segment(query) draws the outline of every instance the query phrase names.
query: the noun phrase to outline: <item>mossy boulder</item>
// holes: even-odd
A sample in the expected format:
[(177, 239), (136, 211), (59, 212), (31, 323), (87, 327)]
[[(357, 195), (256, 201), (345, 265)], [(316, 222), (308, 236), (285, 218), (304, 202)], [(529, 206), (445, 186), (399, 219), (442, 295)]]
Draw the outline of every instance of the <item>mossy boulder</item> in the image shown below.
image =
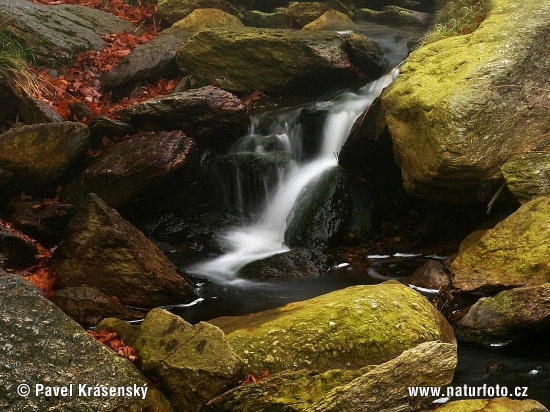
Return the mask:
[(512, 158), (503, 165), (501, 170), (509, 190), (522, 204), (534, 198), (540, 196), (546, 196), (550, 195), (550, 153), (544, 152), (535, 152), (516, 156)]
[[(0, 306), (2, 310), (0, 333), (0, 383), (0, 409), (4, 411), (63, 410), (110, 412), (117, 410), (141, 412), (149, 411), (168, 412), (174, 411), (162, 394), (132, 363), (92, 337), (80, 326), (66, 315), (29, 282), (20, 276), (6, 273), (0, 269)], [(98, 384), (105, 387), (136, 386), (147, 389), (147, 396), (143, 400), (141, 396), (134, 397), (56, 396), (34, 396), (34, 388), (38, 384), (62, 387), (74, 384), (74, 395), (78, 393), (78, 384), (94, 387)], [(17, 393), (18, 385), (24, 383), (31, 387), (31, 396), (23, 397)]]
[(167, 25), (171, 25), (179, 21), (192, 13), (195, 9), (217, 9), (238, 16), (243, 9), (241, 3), (237, 0), (158, 0), (157, 7), (157, 16), (161, 18), (163, 23)]
[(287, 224), (285, 235), (285, 242), (288, 246), (293, 247), (322, 248), (337, 240), (342, 233), (351, 215), (351, 204), (347, 179), (342, 170), (336, 167), (325, 172), (316, 180), (308, 185), (299, 196)]
[(13, 128), (0, 135), (0, 182), (11, 183), (17, 191), (28, 189), (38, 189), (48, 185), (55, 185), (60, 178), (86, 149), (90, 140), (88, 127), (82, 123), (63, 122), (61, 123), (46, 123)]
[(329, 10), (316, 19), (310, 23), (306, 24), (302, 29), (303, 30), (347, 30), (355, 28), (355, 24), (347, 14), (333, 10)]
[[(328, 32), (306, 32), (300, 31), (249, 28), (245, 30), (205, 30), (195, 34), (191, 39), (184, 43), (177, 53), (177, 61), (181, 71), (192, 75), (202, 82), (213, 84), (225, 90), (242, 93), (257, 90), (278, 94), (298, 94), (314, 91), (318, 93), (337, 84), (350, 84), (363, 77), (368, 79), (376, 77), (383, 66), (373, 72), (371, 64), (364, 64), (363, 60), (354, 60), (354, 55), (348, 52), (348, 40), (345, 36)], [(372, 47), (374, 42), (366, 37), (362, 36), (355, 41), (362, 41), (366, 47)], [(377, 58), (374, 65), (381, 63)]]
[(141, 369), (147, 376), (153, 376), (158, 380), (160, 387), (178, 411), (197, 412), (211, 399), (237, 384), (243, 377), (242, 373), (243, 363), (230, 346), (220, 329), (208, 323), (201, 322), (195, 325), (190, 324), (181, 318), (162, 309), (155, 309), (148, 313), (143, 323), (139, 326), (133, 326), (115, 319), (105, 319), (98, 327), (99, 331), (103, 328), (114, 328), (131, 345), (136, 349), (139, 355)]
[(383, 10), (379, 11), (367, 9), (360, 9), (355, 11), (354, 15), (355, 19), (364, 20), (371, 22), (395, 26), (428, 26), (432, 19), (432, 15), (430, 14), (407, 9), (396, 6), (386, 6)]
[(222, 27), (227, 28), (236, 28), (244, 26), (241, 20), (234, 15), (227, 13), (222, 10), (211, 8), (206, 8), (204, 9), (197, 9), (193, 11), (188, 15), (174, 24), (173, 27), (193, 33), (208, 28)]
[(43, 66), (52, 67), (59, 67), (72, 64), (80, 52), (91, 50), (101, 50), (107, 44), (103, 37), (110, 34), (126, 31), (133, 31), (137, 28), (130, 22), (105, 11), (85, 6), (65, 4), (51, 5), (40, 4), (25, 0), (0, 1), (0, 21), (5, 22), (8, 31), (23, 43), (31, 48), (38, 63)]
[(251, 10), (244, 13), (243, 19), (243, 23), (247, 26), (261, 28), (272, 28), (277, 29), (282, 28), (286, 28), (290, 27), (290, 22), (284, 9), (278, 9), (271, 13), (268, 13), (257, 10)]
[(233, 389), (214, 399), (205, 407), (205, 412), (221, 412), (235, 410), (246, 412), (257, 412), (284, 411), (288, 412), (311, 411), (370, 411), (382, 406), (395, 408), (407, 405), (411, 401), (416, 402), (420, 399), (409, 399), (406, 386), (442, 386), (450, 383), (456, 364), (456, 348), (452, 344), (436, 342), (426, 342), (404, 352), (396, 358), (380, 365), (372, 365), (356, 370), (330, 370), (323, 373), (305, 370), (279, 373), (272, 375), (253, 384), (243, 385)]
[(369, 365), (385, 362), (397, 356), (402, 352), (426, 341), (439, 340), (446, 342), (455, 342), (451, 327), (442, 316), (423, 296), (398, 282), (390, 281), (382, 284), (350, 287), (311, 299), (286, 305), (280, 308), (243, 316), (217, 318), (209, 322), (218, 326), (226, 333), (227, 339), (238, 355), (245, 361), (246, 371), (257, 375), (263, 373), (266, 369), (273, 373), (289, 369), (307, 369), (321, 372), (331, 369), (356, 369)]
[(471, 342), (486, 344), (508, 342), (534, 333), (550, 326), (550, 282), (541, 285), (516, 288), (501, 292), (491, 297), (483, 297), (475, 303), (468, 312), (455, 326), (456, 333), (459, 339)]
[(289, 2), (287, 12), (288, 17), (294, 25), (300, 28), (312, 22), (327, 12), (334, 9), (332, 4), (325, 2), (312, 2), (309, 1), (305, 2)]
[(69, 184), (64, 192), (64, 198), (77, 206), (87, 197), (88, 193), (95, 193), (105, 201), (109, 206), (117, 208), (128, 203), (138, 195), (184, 167), (195, 147), (195, 142), (180, 131), (172, 132), (143, 132), (113, 145), (103, 150), (100, 155), (93, 159), (91, 164)]
[(500, 290), (513, 287), (533, 285), (550, 282), (550, 212), (550, 196), (533, 199), (520, 207), (517, 211), (488, 231), (473, 245), (463, 250), (452, 263), (451, 268), (454, 275), (453, 283), (455, 287), (465, 291), (480, 290)]
[(491, 399), (473, 399), (452, 401), (438, 408), (439, 411), (444, 412), (548, 412), (548, 409), (538, 402), (534, 400), (521, 400), (506, 398), (495, 398)]
[(97, 195), (89, 194), (67, 226), (64, 237), (53, 256), (53, 268), (57, 276), (56, 288), (61, 288), (81, 286), (85, 284), (98, 289), (109, 296), (116, 296), (122, 304), (140, 308), (149, 308), (164, 304), (189, 302), (197, 298), (192, 289), (157, 247), (138, 230), (102, 201)]
[(382, 104), (393, 143), (394, 153), (402, 172), (405, 188), (410, 194), (438, 201), (458, 203), (472, 203), (491, 200), (502, 178), (500, 167), (515, 154), (534, 150), (546, 141), (550, 123), (550, 107), (540, 103), (549, 100), (550, 91), (550, 49), (546, 46), (550, 41), (550, 4), (535, 1), (505, 0), (493, 0), (488, 15), (480, 27), (471, 34), (444, 39), (419, 48), (409, 55), (400, 75), (382, 95)]

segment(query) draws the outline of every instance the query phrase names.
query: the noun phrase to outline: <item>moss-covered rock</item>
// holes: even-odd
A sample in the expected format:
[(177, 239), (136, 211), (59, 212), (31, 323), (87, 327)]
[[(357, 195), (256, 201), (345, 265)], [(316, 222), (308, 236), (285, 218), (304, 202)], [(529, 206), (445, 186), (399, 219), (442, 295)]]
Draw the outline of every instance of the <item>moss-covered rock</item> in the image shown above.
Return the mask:
[(501, 170), (508, 188), (512, 193), (522, 204), (534, 198), (540, 196), (546, 196), (550, 195), (550, 153), (542, 152), (536, 152), (513, 157), (502, 166)]
[(499, 290), (526, 285), (535, 285), (550, 282), (550, 223), (550, 196), (533, 199), (520, 207), (517, 211), (488, 231), (473, 245), (463, 250), (452, 263), (451, 268), (454, 275), (453, 284), (464, 291), (481, 290)]
[(43, 186), (56, 184), (63, 174), (84, 151), (89, 143), (89, 128), (81, 123), (63, 122), (61, 123), (48, 123), (24, 126), (12, 129), (0, 135), (0, 182), (11, 182), (15, 188), (20, 191), (30, 188), (39, 188)]
[[(355, 81), (363, 75), (367, 78), (375, 78), (383, 66), (373, 73), (371, 64), (365, 65), (363, 60), (354, 60), (354, 55), (348, 54), (348, 38), (337, 33), (247, 28), (247, 30), (205, 30), (195, 34), (191, 39), (184, 43), (178, 52), (177, 61), (181, 71), (190, 73), (200, 81), (234, 92), (245, 92), (259, 90), (280, 94), (288, 93), (297, 94), (314, 91), (318, 93), (336, 84), (348, 84)], [(359, 34), (355, 41), (363, 41), (368, 47), (372, 46), (373, 41)], [(374, 65), (381, 63), (376, 59)]]
[[(21, 276), (8, 274), (0, 270), (0, 306), (2, 313), (0, 332), (0, 407), (2, 411), (64, 410), (110, 412), (116, 410), (138, 412), (144, 411), (169, 412), (173, 410), (160, 391), (129, 361), (88, 335), (84, 329), (62, 312), (59, 308), (42, 296), (41, 292)], [(77, 396), (79, 384), (92, 388), (98, 385), (106, 387), (137, 386), (147, 389), (147, 395), (144, 400), (141, 396), (119, 396), (113, 397)], [(34, 391), (37, 384), (62, 387), (74, 384), (73, 390), (74, 396), (35, 396)], [(31, 394), (27, 397), (20, 396), (17, 392), (18, 384), (27, 383), (31, 389)]]
[(500, 168), (514, 154), (534, 150), (544, 142), (550, 126), (550, 108), (541, 102), (549, 100), (550, 80), (547, 74), (550, 69), (550, 49), (546, 46), (550, 41), (550, 4), (541, 5), (539, 1), (493, 0), (489, 14), (479, 28), (469, 35), (452, 37), (424, 46), (411, 53), (401, 70), (401, 74), (382, 96), (382, 102), (396, 157), (402, 172), (405, 189), (411, 194), (439, 201), (464, 203), (486, 201), (491, 199), (502, 177)]
[(473, 399), (453, 401), (446, 404), (437, 409), (438, 411), (445, 412), (548, 412), (548, 409), (538, 402), (533, 400), (520, 400), (505, 398), (494, 398), (492, 399)]
[(285, 10), (283, 9), (279, 9), (271, 13), (268, 13), (256, 10), (251, 10), (244, 13), (243, 22), (246, 26), (252, 27), (263, 28), (272, 28), (277, 29), (290, 27), (290, 21)]
[(258, 375), (267, 369), (272, 373), (289, 369), (308, 369), (322, 372), (331, 369), (356, 369), (372, 364), (377, 364), (390, 360), (404, 351), (426, 341), (437, 340), (454, 343), (454, 337), (450, 325), (424, 297), (400, 283), (391, 281), (379, 285), (356, 286), (337, 291), (304, 301), (292, 303), (279, 308), (245, 316), (225, 317), (215, 319), (209, 322), (218, 326), (226, 333), (227, 339), (238, 355), (246, 361), (246, 371)]
[(141, 193), (182, 168), (187, 162), (195, 147), (195, 142), (180, 131), (172, 132), (145, 132), (111, 146), (103, 150), (82, 173), (69, 184), (64, 192), (65, 199), (77, 206), (87, 197), (88, 193), (95, 193), (105, 201), (109, 206), (117, 208), (128, 203)]
[(379, 11), (367, 9), (360, 9), (355, 11), (354, 15), (355, 19), (368, 21), (376, 23), (397, 26), (425, 26), (429, 25), (432, 19), (432, 15), (430, 14), (407, 9), (396, 6), (386, 6), (383, 10)]
[(208, 401), (238, 383), (242, 376), (243, 362), (232, 349), (220, 329), (208, 323), (201, 322), (195, 325), (190, 324), (178, 316), (161, 309), (153, 309), (140, 326), (133, 326), (115, 319), (106, 319), (97, 328), (114, 328), (130, 344), (135, 347), (139, 355), (141, 368), (146, 375), (153, 376), (158, 380), (160, 387), (178, 411), (197, 412)]
[(197, 9), (193, 11), (188, 15), (174, 24), (173, 27), (193, 33), (208, 28), (222, 27), (227, 29), (243, 27), (241, 20), (234, 15), (230, 14), (218, 9), (212, 8), (206, 8), (204, 9)]
[(309, 184), (302, 192), (297, 200), (293, 211), (287, 223), (285, 234), (285, 243), (291, 247), (323, 248), (335, 241), (342, 232), (351, 214), (351, 204), (347, 179), (342, 170), (336, 167), (327, 171), (315, 181)]
[(347, 14), (333, 10), (329, 10), (313, 21), (305, 25), (301, 30), (346, 30), (355, 28), (355, 24)]
[(290, 2), (288, 5), (287, 14), (294, 26), (302, 27), (312, 22), (327, 12), (334, 9), (332, 4), (325, 2), (312, 2), (309, 1), (305, 2)]
[(197, 9), (218, 9), (230, 14), (239, 15), (242, 7), (238, 0), (159, 0), (157, 7), (157, 16), (159, 16), (166, 25), (171, 25), (179, 21), (187, 16)]
[(476, 302), (465, 316), (456, 324), (455, 329), (459, 339), (467, 341), (486, 344), (508, 342), (536, 332), (550, 326), (550, 282), (541, 285), (517, 288), (501, 292), (494, 296), (482, 298)]
[(53, 257), (53, 267), (57, 277), (56, 287), (61, 288), (80, 286), (86, 284), (96, 288), (109, 296), (115, 296), (125, 305), (143, 308), (149, 308), (163, 304), (189, 302), (196, 298), (192, 289), (157, 247), (132, 225), (104, 203), (98, 196), (90, 193), (67, 226), (64, 237)]

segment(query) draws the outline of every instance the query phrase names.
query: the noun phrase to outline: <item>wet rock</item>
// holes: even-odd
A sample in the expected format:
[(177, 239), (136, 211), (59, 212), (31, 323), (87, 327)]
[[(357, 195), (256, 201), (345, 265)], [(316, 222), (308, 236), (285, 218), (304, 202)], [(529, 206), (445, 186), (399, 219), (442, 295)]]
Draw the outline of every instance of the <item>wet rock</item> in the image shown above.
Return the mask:
[(243, 22), (246, 26), (252, 27), (263, 28), (272, 28), (277, 29), (286, 28), (290, 27), (290, 23), (283, 8), (270, 13), (268, 13), (256, 10), (251, 10), (244, 13)]
[[(0, 99), (3, 103), (4, 108), (0, 112), (0, 133), (5, 128), (7, 128), (10, 122), (14, 122), (16, 119), (22, 97), (13, 86), (4, 76), (5, 75), (0, 74)], [(0, 182), (1, 185), (1, 179)]]
[(23, 121), (28, 124), (49, 123), (64, 122), (65, 120), (63, 117), (51, 108), (44, 102), (40, 100), (29, 97), (25, 97), (21, 102), (19, 109), (20, 116)]
[(137, 307), (148, 308), (171, 303), (183, 303), (192, 301), (196, 296), (187, 282), (176, 272), (175, 268), (155, 245), (114, 210), (110, 208), (96, 195), (90, 194), (71, 220), (66, 229), (65, 236), (53, 256), (53, 268), (58, 277), (56, 287), (63, 288), (80, 286), (85, 284), (98, 289), (108, 295), (117, 297), (122, 304)]
[(88, 7), (77, 5), (44, 5), (25, 0), (12, 0), (0, 3), (0, 20), (6, 22), (8, 31), (13, 34), (21, 41), (32, 49), (39, 65), (50, 67), (70, 66), (80, 52), (90, 50), (99, 50), (106, 46), (103, 36), (113, 33), (135, 30), (135, 26), (128, 21), (118, 17), (111, 13)]
[[(181, 47), (177, 54), (178, 65), (183, 72), (190, 73), (200, 81), (213, 84), (225, 90), (242, 93), (258, 90), (279, 94), (290, 93), (296, 95), (308, 91), (322, 92), (337, 84), (351, 84), (360, 77), (357, 67), (367, 79), (374, 78), (378, 74), (371, 71), (372, 65), (365, 66), (363, 60), (354, 60), (354, 56), (348, 53), (348, 38), (337, 33), (246, 28), (246, 30), (206, 30), (198, 33)], [(366, 49), (374, 43), (369, 39), (358, 35), (356, 42), (363, 41)]]
[(350, 287), (311, 299), (286, 305), (280, 308), (243, 316), (217, 318), (209, 322), (218, 326), (226, 333), (227, 339), (238, 355), (246, 361), (246, 371), (257, 376), (267, 369), (272, 373), (290, 369), (307, 369), (321, 372), (336, 368), (347, 369), (357, 369), (367, 365), (383, 363), (423, 342), (440, 339), (445, 342), (454, 342), (454, 337), (449, 324), (423, 296), (398, 282), (390, 281), (382, 284)]
[(116, 137), (121, 137), (133, 134), (137, 132), (137, 130), (127, 123), (122, 122), (118, 120), (110, 118), (106, 116), (101, 115), (93, 118), (89, 124), (91, 138), (94, 145), (99, 145), (103, 137), (111, 138)]
[(428, 260), (427, 262), (415, 271), (412, 275), (403, 279), (404, 284), (412, 285), (427, 289), (437, 290), (449, 286), (451, 282), (449, 274), (446, 271), (444, 267), (440, 262), (433, 260)]
[(88, 193), (95, 193), (112, 207), (119, 207), (128, 203), (138, 195), (184, 167), (195, 146), (194, 141), (178, 130), (173, 132), (143, 132), (104, 149), (99, 156), (93, 159), (91, 164), (67, 186), (63, 195), (66, 200), (74, 204), (79, 204), (87, 197)]
[(323, 252), (307, 249), (295, 249), (290, 251), (276, 254), (267, 258), (255, 261), (247, 264), (239, 270), (239, 276), (244, 278), (266, 280), (274, 280), (318, 276), (322, 273), (328, 271), (335, 261), (334, 257), (321, 253)]
[(84, 285), (82, 286), (65, 288), (58, 291), (49, 299), (59, 307), (69, 316), (83, 326), (95, 326), (103, 319), (109, 317), (117, 317), (122, 319), (133, 320), (143, 318), (146, 312), (145, 310), (132, 309), (125, 306), (115, 297), (107, 295), (94, 287)]
[(64, 122), (32, 125), (14, 128), (0, 135), (0, 184), (3, 180), (12, 183), (18, 191), (28, 188), (42, 188), (42, 186), (54, 184), (83, 152), (89, 143), (89, 131), (87, 126), (80, 123)]
[(348, 15), (338, 11), (333, 10), (329, 10), (313, 21), (305, 25), (302, 30), (347, 30), (355, 28), (355, 24)]
[(35, 256), (39, 253), (34, 243), (13, 230), (0, 220), (0, 252), (4, 258), (4, 266), (8, 268), (22, 268), (32, 266), (35, 261)]
[(382, 95), (382, 104), (392, 140), (396, 159), (402, 171), (404, 186), (408, 193), (440, 202), (463, 203), (489, 202), (502, 180), (501, 166), (514, 155), (535, 150), (547, 139), (546, 134), (550, 127), (550, 107), (539, 103), (549, 98), (550, 80), (547, 75), (550, 68), (550, 49), (545, 46), (550, 40), (550, 27), (546, 23), (550, 18), (550, 4), (540, 5), (538, 1), (498, 0), (491, 3), (491, 10), (481, 26), (469, 35), (451, 37), (422, 47), (410, 54), (398, 77)]
[(395, 358), (375, 368), (345, 385), (333, 389), (322, 399), (306, 411), (309, 412), (338, 412), (343, 411), (358, 412), (363, 411), (386, 410), (413, 411), (417, 409), (422, 399), (409, 397), (407, 389), (413, 386), (435, 386), (442, 387), (451, 383), (457, 363), (456, 347), (450, 343), (432, 342), (425, 342), (415, 347), (407, 350)]
[(478, 242), (461, 252), (450, 266), (454, 275), (453, 282), (454, 286), (464, 291), (483, 290), (500, 290), (513, 287), (533, 285), (550, 282), (550, 233), (550, 197), (539, 197), (523, 205), (515, 212), (483, 235)]
[(334, 168), (327, 171), (303, 190), (297, 200), (292, 213), (288, 221), (285, 233), (285, 243), (290, 247), (324, 248), (338, 239), (350, 217), (351, 209), (347, 179), (340, 168)]
[(140, 82), (149, 81), (155, 81), (163, 77), (173, 77), (178, 71), (175, 61), (176, 53), (181, 44), (190, 38), (192, 33), (176, 28), (170, 28), (160, 32), (155, 38), (133, 49), (130, 54), (121, 59), (112, 70), (105, 73), (101, 79), (101, 88), (109, 90), (133, 86)]
[[(31, 283), (16, 275), (10, 275), (0, 270), (0, 306), (2, 310), (0, 333), (0, 345), (3, 349), (0, 353), (0, 410), (7, 411), (47, 410), (89, 410), (108, 412), (115, 410), (149, 411), (168, 412), (173, 410), (159, 390), (141, 374), (133, 364), (87, 334), (85, 330), (44, 297)], [(147, 398), (135, 397), (111, 397), (79, 396), (64, 397), (52, 396), (35, 396), (23, 397), (17, 394), (17, 386), (24, 382), (34, 390), (36, 384), (64, 387), (70, 384), (83, 384), (93, 387), (98, 384), (113, 387), (137, 385), (148, 389)]]
[(230, 29), (231, 28), (238, 28), (243, 26), (241, 20), (234, 15), (230, 14), (218, 9), (212, 8), (205, 8), (203, 9), (196, 9), (188, 15), (174, 24), (173, 27), (189, 32), (194, 33), (209, 28), (214, 28), (218, 27)]
[(501, 170), (508, 188), (512, 193), (521, 203), (525, 203), (538, 196), (546, 196), (550, 195), (550, 153), (539, 152), (520, 155), (513, 157), (502, 166)]
[(227, 0), (159, 0), (157, 8), (157, 16), (159, 16), (166, 25), (171, 25), (179, 21), (187, 16), (197, 9), (218, 9), (231, 14), (239, 15), (242, 9), (242, 2)]
[(140, 326), (131, 326), (115, 319), (107, 319), (98, 326), (99, 330), (103, 328), (114, 328), (131, 345), (137, 349), (141, 363), (141, 368), (146, 375), (156, 377), (161, 388), (177, 410), (182, 411), (197, 412), (208, 401), (236, 384), (243, 377), (242, 373), (243, 363), (230, 346), (220, 329), (210, 324), (201, 322), (193, 326), (179, 317), (161, 309), (152, 309)]
[(303, 158), (311, 158), (315, 156), (320, 149), (323, 129), (330, 110), (334, 105), (334, 103), (330, 101), (325, 101), (321, 102), (317, 102), (306, 106), (300, 111), (299, 122), (302, 127), (302, 132), (303, 136), (302, 141), (302, 154)]
[(75, 207), (70, 204), (60, 202), (56, 200), (49, 200), (45, 202), (38, 200), (21, 200), (17, 198), (11, 201), (6, 208), (9, 210), (9, 220), (20, 230), (27, 234), (32, 238), (47, 246), (52, 246), (58, 243), (61, 239), (65, 228), (75, 211)]
[(371, 22), (396, 26), (427, 26), (431, 23), (433, 16), (432, 14), (411, 10), (396, 6), (386, 6), (382, 11), (378, 11), (367, 9), (362, 9), (356, 10), (354, 15), (355, 19), (364, 20)]
[(385, 65), (382, 48), (374, 41), (356, 33), (350, 33), (347, 40), (346, 51), (354, 63), (365, 73), (371, 73), (377, 77), (383, 73)]
[(516, 288), (501, 292), (494, 296), (481, 298), (473, 305), (469, 311), (454, 327), (458, 338), (465, 341), (486, 344), (508, 342), (534, 333), (550, 326), (550, 282), (541, 285)]
[(245, 107), (235, 95), (215, 87), (208, 86), (149, 100), (123, 109), (118, 112), (122, 119), (135, 126), (155, 125), (154, 127), (166, 130), (180, 129), (196, 141), (199, 146), (211, 146), (222, 149), (228, 147), (237, 137), (244, 135), (248, 121)]
[(534, 400), (520, 400), (505, 398), (495, 398), (491, 399), (473, 399), (453, 401), (445, 404), (437, 409), (442, 412), (548, 412), (548, 409), (538, 402)]

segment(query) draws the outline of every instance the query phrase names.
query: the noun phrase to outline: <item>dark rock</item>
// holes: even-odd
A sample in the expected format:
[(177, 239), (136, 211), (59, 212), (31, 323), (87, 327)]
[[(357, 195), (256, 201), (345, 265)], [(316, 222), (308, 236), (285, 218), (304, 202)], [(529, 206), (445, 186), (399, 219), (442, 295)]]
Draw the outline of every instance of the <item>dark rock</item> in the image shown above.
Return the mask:
[(9, 125), (10, 122), (15, 122), (19, 108), (20, 102), (22, 98), (20, 94), (13, 86), (4, 76), (0, 74), (0, 101), (3, 102), (3, 108), (0, 112), (0, 132)]
[[(41, 295), (40, 291), (25, 279), (16, 275), (10, 275), (0, 270), (0, 306), (2, 310), (0, 333), (0, 384), (0, 410), (5, 411), (64, 410), (110, 412), (114, 410), (148, 411), (169, 412), (173, 410), (160, 391), (129, 361), (88, 335), (85, 330), (66, 315), (56, 306)], [(98, 384), (108, 387), (129, 386), (137, 385), (148, 389), (146, 398), (137, 397), (51, 396), (34, 396), (33, 390), (37, 384), (49, 385), (63, 387), (75, 383), (74, 392), (78, 390), (77, 383), (93, 387)], [(31, 387), (31, 396), (23, 397), (17, 393), (17, 386), (23, 382)]]
[(295, 249), (290, 251), (276, 254), (267, 258), (249, 263), (239, 270), (239, 276), (245, 278), (267, 280), (274, 280), (307, 277), (315, 277), (329, 270), (336, 260), (331, 256), (323, 254), (322, 252), (308, 249)]
[(243, 6), (247, 3), (246, 1), (232, 0), (159, 0), (157, 8), (157, 16), (160, 17), (165, 24), (170, 25), (184, 18), (196, 9), (207, 9), (209, 8), (218, 9), (231, 14), (238, 15), (243, 11)]
[[(374, 74), (371, 70), (373, 62), (365, 66), (362, 59), (354, 59), (355, 55), (348, 54), (348, 37), (334, 32), (325, 32), (264, 29), (247, 28), (246, 30), (205, 30), (196, 34), (181, 47), (177, 54), (177, 63), (182, 72), (189, 73), (202, 82), (216, 85), (225, 90), (244, 93), (258, 90), (278, 94), (285, 94), (321, 93), (337, 86), (353, 84), (359, 80), (372, 79), (378, 77), (379, 69)], [(354, 42), (364, 41), (366, 50), (374, 43), (367, 37), (356, 35)]]
[(427, 289), (437, 290), (449, 286), (451, 282), (449, 274), (445, 270), (444, 266), (440, 262), (433, 260), (428, 260), (427, 262), (415, 271), (412, 275), (403, 279), (404, 284), (412, 285)]
[(1, 252), (0, 254), (0, 269), (4, 268), (7, 261), (7, 259)]
[[(300, 28), (312, 22), (324, 14), (324, 13), (333, 9), (332, 4), (321, 2), (289, 2), (287, 11), (288, 17), (294, 25)], [(342, 9), (337, 11), (343, 11)]]
[(44, 5), (25, 0), (12, 0), (0, 2), (0, 21), (6, 22), (8, 31), (13, 34), (21, 41), (32, 49), (39, 65), (50, 67), (58, 67), (71, 64), (80, 52), (91, 50), (99, 50), (105, 47), (106, 43), (102, 36), (125, 31), (132, 31), (136, 28), (132, 23), (118, 17), (111, 13), (85, 6), (60, 4), (61, 5)]
[(244, 13), (243, 22), (246, 26), (252, 27), (263, 28), (286, 28), (290, 27), (290, 22), (285, 11), (281, 10), (278, 10), (272, 13), (266, 13), (261, 11), (255, 10), (251, 10)]
[(79, 120), (87, 119), (89, 120), (92, 116), (92, 112), (90, 108), (84, 103), (80, 101), (69, 102), (68, 107), (72, 115), (73, 115)]
[(27, 124), (48, 123), (64, 122), (65, 120), (62, 116), (51, 108), (44, 102), (40, 100), (28, 97), (21, 101), (19, 112), (22, 120)]
[(60, 202), (56, 200), (50, 200), (43, 202), (36, 200), (21, 200), (18, 198), (12, 200), (7, 207), (9, 211), (9, 219), (17, 228), (45, 245), (52, 246), (60, 241), (62, 237), (64, 229), (75, 212), (75, 207), (70, 204)]
[(35, 257), (38, 253), (36, 246), (30, 241), (8, 227), (0, 219), (0, 252), (4, 258), (4, 266), (8, 268), (18, 268), (20, 269), (31, 265), (36, 261)]
[(74, 216), (67, 227), (65, 236), (54, 254), (53, 261), (53, 269), (58, 276), (57, 287), (62, 288), (85, 285), (95, 287), (107, 295), (117, 297), (123, 304), (137, 307), (148, 308), (165, 304), (191, 302), (196, 296), (187, 282), (176, 272), (175, 268), (155, 245), (114, 210), (110, 208), (96, 195), (90, 194)]
[(127, 123), (123, 122), (101, 115), (93, 118), (89, 124), (90, 132), (93, 145), (99, 145), (103, 137), (111, 138), (116, 137), (121, 137), (133, 134), (137, 132), (137, 130)]
[(0, 135), (0, 183), (11, 181), (18, 191), (28, 188), (42, 188), (42, 186), (56, 183), (63, 174), (84, 151), (89, 143), (89, 131), (87, 126), (80, 123), (64, 122), (60, 123), (49, 123), (25, 126), (11, 129)]
[(165, 130), (180, 129), (195, 140), (199, 146), (213, 146), (217, 148), (227, 148), (237, 137), (244, 135), (248, 121), (245, 107), (236, 96), (218, 88), (210, 86), (204, 87), (149, 100), (123, 109), (118, 112), (122, 119), (135, 126), (151, 126)]
[(323, 248), (336, 240), (342, 231), (350, 216), (351, 210), (347, 179), (340, 168), (334, 168), (327, 171), (319, 178), (307, 186), (300, 195), (289, 219), (285, 233), (285, 243), (291, 247)]
[(374, 41), (359, 34), (351, 33), (347, 39), (346, 48), (348, 54), (353, 63), (368, 75), (377, 77), (383, 73), (385, 66), (383, 49)]
[(423, 27), (427, 26), (431, 23), (433, 16), (432, 14), (411, 10), (396, 6), (386, 6), (382, 11), (378, 11), (367, 9), (360, 9), (355, 11), (355, 19), (364, 20), (380, 24), (385, 24), (393, 26), (419, 26)]
[(300, 111), (299, 122), (302, 127), (303, 136), (302, 141), (302, 157), (306, 159), (314, 157), (320, 149), (323, 130), (327, 117), (334, 103), (330, 101), (323, 102), (317, 102), (306, 106)]
[(242, 377), (243, 362), (234, 352), (220, 329), (208, 323), (201, 322), (193, 326), (178, 316), (161, 309), (152, 309), (140, 326), (134, 327), (115, 319), (106, 319), (97, 328), (114, 328), (131, 345), (136, 348), (140, 358), (141, 367), (146, 375), (154, 376), (160, 387), (178, 411), (197, 412), (213, 397), (236, 385)]
[(524, 337), (550, 327), (550, 282), (535, 286), (523, 287), (500, 292), (494, 296), (479, 299), (468, 312), (454, 327), (458, 338), (465, 341), (487, 344), (507, 342)]
[(164, 77), (170, 77), (178, 72), (175, 61), (176, 53), (181, 44), (189, 38), (192, 34), (181, 29), (175, 28), (171, 28), (162, 31), (154, 38), (146, 43), (134, 48), (131, 53), (120, 60), (114, 68), (103, 75), (101, 79), (101, 87), (108, 90), (124, 87), (128, 85), (132, 86), (140, 82), (147, 81), (154, 81)]
[(100, 155), (93, 159), (90, 165), (66, 187), (63, 197), (73, 204), (79, 204), (87, 197), (88, 193), (95, 193), (112, 207), (118, 207), (128, 203), (139, 194), (150, 188), (183, 167), (194, 149), (195, 142), (180, 131), (171, 132), (143, 132), (104, 149)]
[(84, 326), (95, 326), (103, 319), (109, 317), (115, 317), (128, 320), (133, 320), (142, 318), (146, 315), (146, 310), (140, 310), (124, 306), (117, 298), (107, 295), (96, 288), (85, 285), (75, 287), (69, 287), (56, 291), (50, 300), (63, 310), (66, 314), (79, 323)]

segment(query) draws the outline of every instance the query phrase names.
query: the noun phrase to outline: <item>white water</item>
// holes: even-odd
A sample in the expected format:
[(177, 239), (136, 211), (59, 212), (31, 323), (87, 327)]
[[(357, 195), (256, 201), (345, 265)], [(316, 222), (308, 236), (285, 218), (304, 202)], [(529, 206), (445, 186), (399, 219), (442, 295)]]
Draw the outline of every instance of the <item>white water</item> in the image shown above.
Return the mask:
[[(358, 94), (348, 93), (342, 94), (330, 111), (324, 126), (320, 152), (317, 159), (304, 164), (294, 166), (288, 174), (283, 178), (278, 187), (267, 200), (265, 208), (253, 222), (245, 227), (234, 228), (221, 235), (221, 241), (226, 251), (225, 255), (191, 266), (188, 270), (194, 273), (199, 273), (219, 282), (236, 282), (236, 272), (247, 263), (289, 250), (284, 243), (284, 236), (288, 218), (302, 190), (324, 172), (329, 169), (337, 166), (337, 154), (347, 138), (351, 128), (357, 118), (398, 74), (398, 70), (394, 69), (391, 73), (363, 87)], [(280, 134), (282, 139), (295, 147), (296, 138), (301, 138), (299, 125), (288, 125), (289, 112), (281, 115), (281, 120), (277, 123), (282, 129), (280, 133), (276, 130), (270, 130), (271, 134)], [(256, 126), (253, 122), (250, 135), (256, 135)]]

